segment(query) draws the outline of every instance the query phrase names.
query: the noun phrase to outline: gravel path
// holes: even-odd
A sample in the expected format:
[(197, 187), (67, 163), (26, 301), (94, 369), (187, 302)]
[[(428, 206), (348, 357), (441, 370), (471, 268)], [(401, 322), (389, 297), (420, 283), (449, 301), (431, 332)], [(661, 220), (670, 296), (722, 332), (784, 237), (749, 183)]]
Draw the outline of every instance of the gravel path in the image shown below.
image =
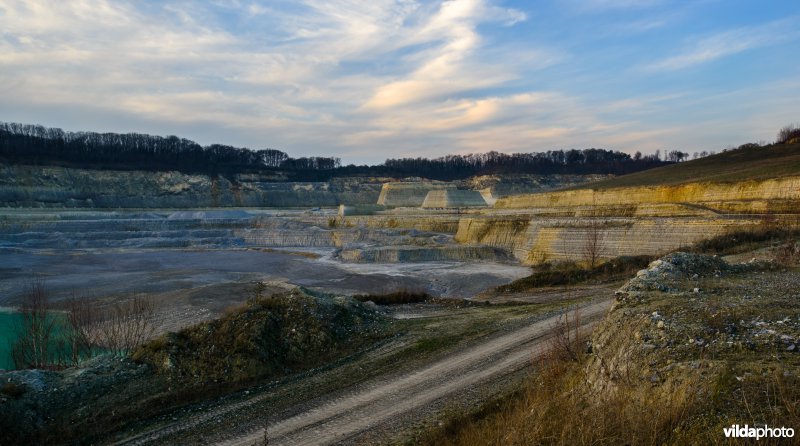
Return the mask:
[[(343, 442), (369, 430), (386, 427), (404, 415), (421, 410), (442, 398), (499, 378), (530, 363), (532, 358), (544, 352), (548, 345), (549, 334), (560, 316), (552, 316), (502, 335), (481, 340), (477, 343), (423, 366), (391, 377), (379, 377), (356, 386), (329, 399), (324, 397), (318, 399), (319, 403), (302, 411), (288, 410), (289, 416), (272, 420), (268, 427), (269, 445), (323, 445)], [(210, 420), (221, 418), (261, 401), (270, 394), (264, 393), (246, 400), (222, 406), (115, 443), (121, 445), (160, 444), (166, 437), (188, 431)], [(582, 328), (588, 329), (601, 319), (611, 305), (611, 300), (605, 299), (588, 304), (580, 309)], [(250, 446), (263, 443), (264, 429), (248, 432), (231, 432), (229, 439), (218, 444), (229, 446)]]

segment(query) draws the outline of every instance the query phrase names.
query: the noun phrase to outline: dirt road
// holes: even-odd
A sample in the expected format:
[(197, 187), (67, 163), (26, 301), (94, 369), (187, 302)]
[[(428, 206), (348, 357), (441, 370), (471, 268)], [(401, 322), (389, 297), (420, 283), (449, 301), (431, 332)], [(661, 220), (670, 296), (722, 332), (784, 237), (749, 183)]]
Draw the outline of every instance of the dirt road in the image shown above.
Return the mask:
[[(504, 374), (510, 370), (524, 366), (547, 347), (548, 334), (559, 317), (551, 317), (501, 336), (493, 338), (455, 353), (426, 366), (406, 373), (389, 381), (379, 379), (365, 385), (359, 386), (349, 393), (292, 417), (273, 422), (268, 429), (270, 445), (322, 445), (340, 442), (359, 433), (391, 421), (396, 417), (422, 407), (450, 394)], [(611, 301), (605, 300), (593, 303), (581, 309), (581, 322), (587, 328), (599, 320), (611, 305)], [(264, 439), (264, 431), (260, 430), (220, 443), (229, 446), (252, 445)]]

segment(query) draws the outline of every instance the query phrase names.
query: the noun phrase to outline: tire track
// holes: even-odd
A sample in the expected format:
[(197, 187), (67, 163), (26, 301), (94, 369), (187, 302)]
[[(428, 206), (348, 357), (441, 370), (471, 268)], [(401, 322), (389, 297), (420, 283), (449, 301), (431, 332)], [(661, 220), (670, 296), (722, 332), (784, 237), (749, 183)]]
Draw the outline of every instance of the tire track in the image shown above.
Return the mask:
[[(395, 417), (424, 406), (461, 389), (467, 388), (525, 365), (535, 356), (545, 351), (552, 326), (560, 316), (553, 316), (509, 333), (472, 346), (426, 366), (404, 374), (388, 382), (378, 381), (297, 415), (272, 423), (269, 427), (270, 445), (323, 445), (341, 441), (369, 429), (390, 421)], [(608, 299), (581, 307), (582, 328), (588, 328), (603, 316), (612, 303)], [(226, 446), (250, 446), (263, 439), (263, 429), (219, 443)]]

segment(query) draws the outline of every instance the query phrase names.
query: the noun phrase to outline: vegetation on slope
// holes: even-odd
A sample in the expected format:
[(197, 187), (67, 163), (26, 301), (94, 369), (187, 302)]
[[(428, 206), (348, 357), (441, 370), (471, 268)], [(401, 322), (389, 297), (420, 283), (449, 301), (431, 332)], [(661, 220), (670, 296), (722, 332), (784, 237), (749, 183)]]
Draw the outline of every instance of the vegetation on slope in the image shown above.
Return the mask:
[(77, 368), (70, 368), (59, 372), (38, 370), (0, 372), (0, 380), (5, 384), (0, 391), (0, 444), (60, 444), (78, 441), (88, 444), (111, 432), (120, 430), (140, 420), (151, 418), (170, 410), (322, 366), (367, 348), (388, 335), (386, 320), (381, 314), (348, 297), (314, 297), (298, 290), (268, 297), (254, 297), (248, 303), (217, 320), (201, 323), (150, 341), (134, 352), (131, 359), (106, 355), (95, 358)]
[[(409, 440), (418, 445), (508, 445), (727, 444), (722, 429), (735, 424), (795, 428), (800, 424), (800, 321), (798, 317), (796, 289), (800, 289), (800, 273), (797, 256), (785, 265), (767, 262), (731, 266), (717, 257), (678, 253), (667, 256), (629, 282), (620, 292), (616, 306), (594, 332), (589, 350), (576, 333), (570, 334), (570, 323), (556, 327), (552, 353), (539, 361), (535, 372), (523, 387), (472, 412), (451, 415), (449, 419)], [(786, 444), (779, 441), (761, 439), (762, 444)]]
[(224, 381), (238, 381), (275, 377), (308, 369), (352, 352), (367, 341), (380, 337), (383, 317), (352, 299), (344, 297), (316, 298), (296, 290), (289, 293), (253, 299), (243, 307), (234, 310), (222, 318), (192, 326), (176, 333), (170, 333), (144, 345), (133, 354), (133, 360), (153, 365), (157, 371), (178, 379), (189, 377), (200, 383)]
[(594, 282), (605, 282), (624, 279), (647, 265), (653, 258), (649, 256), (623, 256), (611, 259), (590, 269), (575, 262), (546, 263), (535, 267), (533, 274), (504, 285), (494, 288), (498, 293), (514, 293), (528, 291), (535, 288), (582, 284)]
[(597, 190), (626, 187), (649, 186), (664, 186), (698, 182), (734, 182), (750, 180), (761, 180), (783, 176), (800, 174), (800, 143), (795, 142), (791, 144), (776, 144), (765, 146), (746, 144), (737, 149), (706, 157), (622, 176), (589, 184), (576, 186), (570, 189), (584, 189), (589, 188)]

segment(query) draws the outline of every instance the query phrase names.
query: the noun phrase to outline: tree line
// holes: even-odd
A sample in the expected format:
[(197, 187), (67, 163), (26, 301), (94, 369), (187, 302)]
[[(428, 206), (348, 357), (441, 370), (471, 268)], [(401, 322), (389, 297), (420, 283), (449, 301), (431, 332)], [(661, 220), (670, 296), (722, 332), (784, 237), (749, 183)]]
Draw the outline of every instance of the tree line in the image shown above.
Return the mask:
[(56, 165), (95, 169), (164, 171), (172, 170), (189, 173), (233, 175), (243, 173), (284, 172), (288, 179), (299, 181), (323, 181), (334, 177), (363, 175), (401, 177), (416, 176), (440, 180), (462, 179), (475, 175), (520, 173), (543, 174), (626, 174), (688, 159), (688, 155), (678, 151), (667, 152), (663, 161), (658, 154), (643, 155), (639, 152), (632, 156), (622, 152), (593, 148), (581, 150), (551, 150), (546, 152), (506, 154), (493, 151), (485, 153), (462, 155), (452, 155), (431, 159), (421, 157), (390, 159), (379, 165), (342, 165), (339, 157), (310, 157), (292, 158), (282, 151), (274, 149), (254, 150), (218, 144), (203, 146), (193, 141), (175, 136), (164, 137), (135, 133), (120, 134), (114, 133), (72, 132), (36, 125), (0, 122), (0, 161), (16, 164)]
[(174, 170), (189, 173), (220, 174), (251, 173), (267, 170), (329, 170), (340, 166), (340, 159), (324, 157), (291, 158), (284, 152), (274, 149), (253, 150), (218, 144), (203, 146), (193, 141), (175, 136), (165, 137), (134, 133), (125, 134), (85, 132), (67, 132), (57, 128), (47, 128), (43, 126), (13, 123), (0, 123), (0, 158), (7, 162), (46, 165), (50, 164), (100, 169), (143, 170), (159, 171)]

